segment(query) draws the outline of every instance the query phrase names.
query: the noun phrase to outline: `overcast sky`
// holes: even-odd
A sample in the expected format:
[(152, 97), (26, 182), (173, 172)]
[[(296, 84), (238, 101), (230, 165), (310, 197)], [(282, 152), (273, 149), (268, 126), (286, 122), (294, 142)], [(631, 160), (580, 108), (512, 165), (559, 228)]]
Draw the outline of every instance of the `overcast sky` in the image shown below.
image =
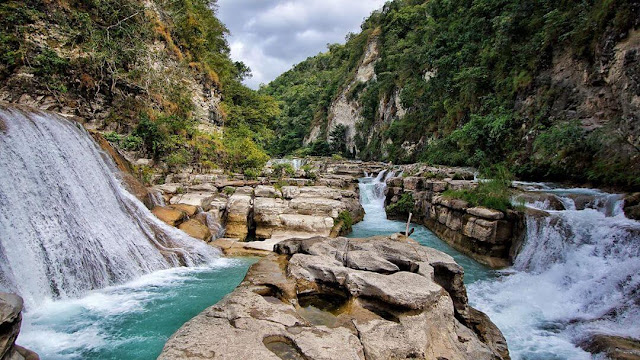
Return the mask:
[(253, 77), (244, 82), (255, 90), (262, 83), (268, 83), (300, 61), (324, 51), (327, 43), (344, 43), (347, 32), (359, 32), (361, 23), (374, 10), (381, 8), (386, 0), (218, 0), (219, 9), (218, 16), (227, 26), (231, 33), (229, 40), (232, 58), (237, 61), (242, 61), (252, 69)]

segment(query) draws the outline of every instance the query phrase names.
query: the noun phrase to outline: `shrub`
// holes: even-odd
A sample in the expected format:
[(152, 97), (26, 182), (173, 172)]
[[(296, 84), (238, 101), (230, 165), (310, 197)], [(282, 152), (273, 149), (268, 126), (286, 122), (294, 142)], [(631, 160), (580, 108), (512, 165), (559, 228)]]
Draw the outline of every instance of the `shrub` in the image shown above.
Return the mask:
[(289, 163), (278, 163), (273, 166), (273, 170), (275, 175), (279, 178), (280, 178), (284, 176), (292, 176), (295, 174), (295, 170), (291, 164)]
[(130, 151), (137, 151), (142, 149), (143, 145), (143, 140), (140, 136), (130, 135), (120, 140), (121, 147), (125, 150)]
[(180, 150), (170, 153), (166, 159), (167, 164), (170, 166), (178, 166), (187, 165), (190, 161), (190, 156), (187, 150), (185, 149), (180, 149)]
[(402, 194), (399, 200), (395, 203), (389, 205), (386, 209), (388, 215), (396, 217), (406, 216), (410, 213), (414, 211), (415, 205), (415, 201), (413, 197), (412, 193), (407, 192)]
[(224, 194), (225, 194), (229, 196), (234, 194), (236, 190), (235, 188), (230, 186), (226, 186), (223, 190)]
[(493, 178), (490, 180), (479, 183), (477, 187), (473, 189), (453, 190), (448, 190), (443, 193), (444, 197), (466, 200), (471, 206), (481, 206), (502, 211), (513, 208), (511, 201), (511, 188), (512, 176), (504, 166), (494, 166), (494, 168), (484, 172)]
[(114, 144), (119, 145), (120, 141), (122, 140), (122, 136), (115, 132), (109, 132), (102, 135), (108, 141)]
[(257, 179), (261, 174), (261, 169), (249, 168), (244, 170), (244, 175), (249, 179)]
[(334, 225), (336, 225), (342, 222), (341, 234), (345, 234), (351, 232), (352, 230), (353, 223), (353, 219), (350, 212), (345, 210), (341, 212), (340, 212), (338, 216), (334, 221)]

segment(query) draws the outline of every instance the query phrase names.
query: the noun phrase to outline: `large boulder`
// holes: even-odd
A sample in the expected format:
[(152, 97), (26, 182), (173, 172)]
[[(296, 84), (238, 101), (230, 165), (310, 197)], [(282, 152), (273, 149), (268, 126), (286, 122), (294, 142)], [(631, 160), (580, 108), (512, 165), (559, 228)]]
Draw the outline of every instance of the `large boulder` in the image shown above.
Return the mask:
[(226, 222), (226, 230), (225, 237), (237, 238), (242, 241), (246, 240), (252, 225), (253, 197), (249, 195), (239, 195), (233, 194), (229, 199), (226, 207), (227, 211)]
[(207, 226), (200, 221), (195, 219), (190, 219), (183, 223), (178, 226), (178, 228), (186, 233), (192, 237), (208, 242), (212, 239), (212, 234), (208, 226)]
[(235, 291), (182, 326), (167, 342), (159, 359), (306, 359), (310, 360), (331, 359), (375, 360), (380, 359), (458, 359), (462, 360), (509, 359), (506, 343), (497, 327), (482, 313), (468, 306), (462, 268), (449, 256), (433, 249), (423, 247), (407, 237), (395, 236), (366, 239), (324, 238), (287, 240), (275, 245), (275, 252), (252, 266), (244, 280)]
[(624, 200), (624, 212), (626, 216), (631, 219), (640, 220), (640, 193), (633, 193), (626, 196)]
[(155, 207), (152, 211), (153, 214), (162, 221), (171, 226), (176, 226), (183, 222), (187, 218), (187, 214), (182, 210), (168, 207)]
[(188, 193), (176, 195), (170, 199), (170, 204), (174, 205), (177, 204), (182, 204), (189, 205), (202, 208), (205, 212), (211, 209), (211, 203), (216, 199), (216, 193), (206, 192), (194, 192), (192, 193)]

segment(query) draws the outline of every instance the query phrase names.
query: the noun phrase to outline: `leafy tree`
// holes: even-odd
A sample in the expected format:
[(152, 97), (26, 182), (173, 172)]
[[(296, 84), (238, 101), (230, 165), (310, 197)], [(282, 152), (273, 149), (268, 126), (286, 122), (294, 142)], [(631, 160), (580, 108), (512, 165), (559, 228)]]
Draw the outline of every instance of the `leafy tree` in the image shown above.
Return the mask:
[(348, 128), (342, 124), (338, 124), (329, 134), (331, 150), (334, 153), (343, 155), (347, 153), (347, 134)]

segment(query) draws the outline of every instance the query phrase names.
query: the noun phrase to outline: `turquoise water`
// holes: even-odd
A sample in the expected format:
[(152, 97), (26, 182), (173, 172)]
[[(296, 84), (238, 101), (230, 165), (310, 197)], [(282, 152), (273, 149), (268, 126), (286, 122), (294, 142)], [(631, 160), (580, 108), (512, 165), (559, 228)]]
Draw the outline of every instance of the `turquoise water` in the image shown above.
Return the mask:
[[(466, 284), (470, 284), (476, 281), (496, 277), (496, 272), (479, 263), (456, 250), (441, 240), (432, 232), (422, 225), (411, 224), (409, 228), (414, 228), (415, 230), (411, 237), (422, 245), (434, 248), (450, 255), (464, 268), (465, 272), (464, 280)], [(388, 235), (399, 232), (405, 232), (406, 224), (399, 221), (374, 219), (366, 220), (353, 226), (353, 233), (348, 236), (352, 238), (358, 238), (369, 237), (379, 235)]]
[(127, 359), (156, 359), (168, 338), (183, 324), (233, 290), (243, 279), (248, 269), (257, 259), (248, 258), (244, 259), (219, 259), (207, 266), (198, 268), (180, 268), (165, 270), (146, 275), (132, 282), (95, 291), (82, 298), (47, 303), (24, 314), (23, 329), (17, 343), (35, 350), (43, 360), (108, 359), (118, 360)]
[[(347, 237), (356, 238), (363, 238), (380, 235), (388, 235), (400, 232), (404, 232), (406, 228), (406, 222), (388, 220), (384, 206), (384, 183), (378, 179), (366, 178), (362, 178), (359, 185), (360, 191), (360, 200), (365, 211), (365, 216), (363, 221), (353, 226), (353, 232)], [(480, 280), (493, 278), (497, 276), (497, 272), (494, 271), (459, 252), (441, 240), (432, 232), (422, 225), (411, 224), (409, 229), (414, 228), (415, 230), (411, 237), (422, 245), (434, 248), (450, 255), (465, 269), (465, 275), (464, 279), (466, 284), (470, 284)]]

